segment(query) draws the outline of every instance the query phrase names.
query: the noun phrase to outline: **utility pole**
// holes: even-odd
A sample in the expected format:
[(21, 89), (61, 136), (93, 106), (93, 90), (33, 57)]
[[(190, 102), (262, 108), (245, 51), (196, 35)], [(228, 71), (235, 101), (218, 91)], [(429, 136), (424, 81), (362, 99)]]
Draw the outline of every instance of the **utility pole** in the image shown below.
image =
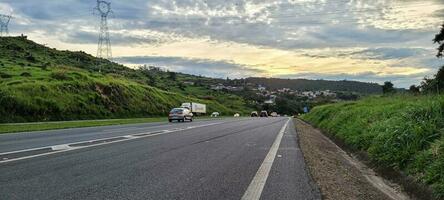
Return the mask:
[(0, 35), (1, 37), (5, 36), (9, 36), (9, 32), (8, 27), (10, 21), (12, 17), (13, 16), (9, 15), (0, 14)]
[(111, 3), (109, 2), (104, 1), (100, 0), (97, 0), (97, 5), (96, 10), (98, 11), (101, 18), (100, 24), (99, 37), (98, 46), (97, 57), (106, 59), (110, 60), (112, 59), (111, 44), (109, 34), (108, 22), (107, 19), (110, 13), (112, 13), (111, 7)]
[[(101, 19), (100, 22), (99, 37), (97, 55), (98, 58), (106, 59), (112, 61), (112, 54), (110, 38), (108, 24), (108, 20), (107, 22), (108, 17), (112, 12), (111, 8), (111, 4), (112, 3), (101, 0), (97, 0), (97, 5), (94, 10), (94, 13), (99, 15)], [(99, 66), (99, 73), (101, 70), (101, 66)]]

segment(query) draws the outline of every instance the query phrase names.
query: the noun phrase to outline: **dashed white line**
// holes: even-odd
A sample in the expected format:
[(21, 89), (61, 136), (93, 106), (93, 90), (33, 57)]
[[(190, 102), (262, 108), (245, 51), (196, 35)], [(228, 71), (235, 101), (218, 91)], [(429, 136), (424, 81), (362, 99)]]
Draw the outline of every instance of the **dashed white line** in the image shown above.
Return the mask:
[(247, 189), (242, 198), (242, 200), (259, 200), (268, 177), (281, 142), (283, 136), (290, 119), (289, 119), (281, 129), (276, 138), (264, 160), (257, 172), (255, 176)]
[(64, 144), (60, 145), (53, 146), (50, 148), (54, 151), (64, 150), (72, 148), (70, 146), (66, 144)]

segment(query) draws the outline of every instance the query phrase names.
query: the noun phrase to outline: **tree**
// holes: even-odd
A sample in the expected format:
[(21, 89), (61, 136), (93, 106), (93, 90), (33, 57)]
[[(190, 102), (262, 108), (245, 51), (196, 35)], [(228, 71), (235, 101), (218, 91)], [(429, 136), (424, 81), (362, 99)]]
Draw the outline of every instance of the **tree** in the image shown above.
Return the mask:
[(389, 82), (391, 81), (386, 81), (382, 87), (384, 95), (385, 94), (395, 93), (395, 91), (393, 83)]
[(415, 85), (411, 85), (409, 89), (409, 92), (413, 94), (419, 94), (420, 92), (420, 88), (419, 87)]
[(185, 91), (186, 86), (187, 87), (184, 83), (180, 82), (178, 84), (178, 88), (181, 90)]
[(154, 72), (151, 67), (147, 67), (146, 65), (139, 67), (138, 71), (142, 73), (147, 79), (146, 83), (149, 85), (154, 86), (156, 86), (156, 77), (154, 73)]
[(440, 31), (436, 36), (435, 34), (435, 37), (433, 41), (435, 42), (433, 43), (437, 43), (439, 44), (437, 57), (439, 57), (439, 58), (443, 56), (444, 48), (444, 24), (443, 24)]
[(177, 77), (177, 74), (174, 72), (169, 71), (168, 74), (168, 78), (174, 81), (176, 81)]
[[(437, 73), (434, 77), (435, 78), (427, 78), (427, 77), (421, 82), (421, 86), (422, 92), (429, 93), (439, 93), (441, 92), (439, 91), (444, 89), (444, 66), (442, 67), (441, 67)], [(443, 24), (440, 31), (435, 37), (433, 40), (434, 42), (439, 44), (437, 56), (438, 58), (442, 58), (444, 55), (444, 24)]]
[(424, 78), (423, 82), (421, 84), (422, 91), (428, 93), (440, 93), (444, 88), (444, 66), (442, 67), (441, 67), (437, 73), (434, 77), (435, 78)]

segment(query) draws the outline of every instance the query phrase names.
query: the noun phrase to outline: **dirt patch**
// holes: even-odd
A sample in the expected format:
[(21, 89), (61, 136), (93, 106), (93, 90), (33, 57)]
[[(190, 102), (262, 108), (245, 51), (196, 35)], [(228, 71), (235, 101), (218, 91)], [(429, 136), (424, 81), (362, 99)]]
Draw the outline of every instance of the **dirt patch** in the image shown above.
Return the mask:
[(370, 169), (358, 161), (352, 158), (319, 131), (301, 120), (295, 119), (295, 124), (299, 138), (301, 148), (303, 152), (306, 163), (314, 180), (318, 185), (321, 191), (323, 198), (327, 200), (359, 200), (357, 199), (374, 200), (409, 199), (406, 195), (402, 194), (396, 186), (379, 177)]

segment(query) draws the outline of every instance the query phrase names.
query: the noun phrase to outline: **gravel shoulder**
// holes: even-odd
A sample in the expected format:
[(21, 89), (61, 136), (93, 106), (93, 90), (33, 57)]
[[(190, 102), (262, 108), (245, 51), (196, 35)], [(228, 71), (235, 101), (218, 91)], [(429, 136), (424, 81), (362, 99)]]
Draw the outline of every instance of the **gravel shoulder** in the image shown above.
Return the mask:
[(310, 125), (296, 118), (294, 122), (300, 141), (300, 145), (303, 152), (306, 163), (312, 177), (321, 190), (323, 199), (342, 200), (356, 200), (360, 199), (371, 200), (410, 199), (398, 191), (395, 186), (379, 177), (370, 169), (358, 161), (350, 157), (346, 153), (330, 140), (322, 134), (319, 130), (314, 128)]

